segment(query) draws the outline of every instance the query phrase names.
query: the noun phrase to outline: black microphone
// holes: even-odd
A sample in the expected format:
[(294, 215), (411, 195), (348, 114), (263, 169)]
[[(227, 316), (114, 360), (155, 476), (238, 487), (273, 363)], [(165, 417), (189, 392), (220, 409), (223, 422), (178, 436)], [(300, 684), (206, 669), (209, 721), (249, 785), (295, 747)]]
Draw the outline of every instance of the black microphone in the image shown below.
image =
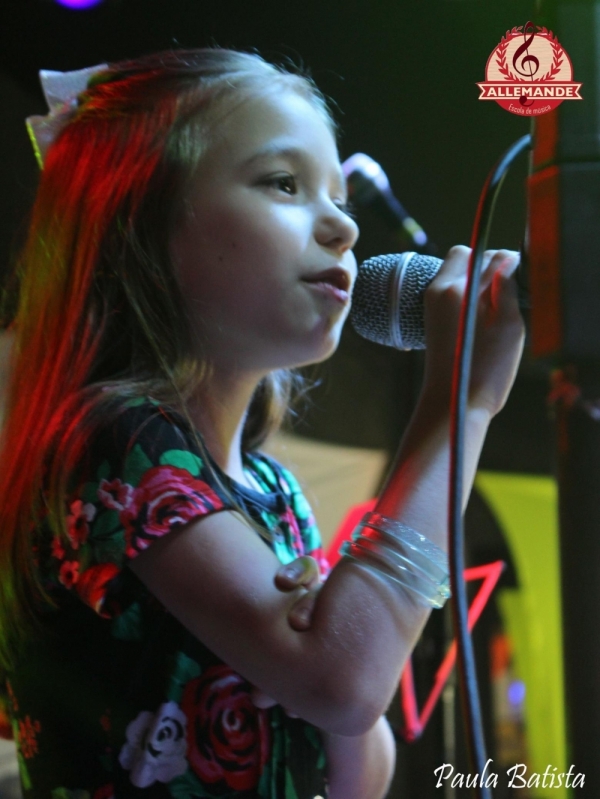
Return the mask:
[(432, 247), (424, 230), (409, 214), (393, 193), (387, 176), (380, 165), (369, 156), (363, 153), (355, 153), (342, 163), (342, 168), (347, 180), (349, 197), (355, 205), (368, 207), (372, 209), (392, 231), (398, 231), (408, 238), (410, 245), (419, 251), (431, 251)]
[(371, 257), (360, 266), (353, 291), (350, 321), (356, 332), (370, 341), (404, 350), (425, 349), (424, 302), (424, 293), (443, 263), (441, 259), (412, 252)]
[[(370, 341), (403, 350), (425, 349), (424, 301), (425, 292), (444, 262), (438, 258), (413, 252), (376, 256), (365, 261), (359, 268), (353, 291), (350, 321), (356, 332)], [(519, 305), (527, 323), (529, 310), (528, 263), (526, 248), (521, 246), (521, 257), (515, 273), (518, 291)]]

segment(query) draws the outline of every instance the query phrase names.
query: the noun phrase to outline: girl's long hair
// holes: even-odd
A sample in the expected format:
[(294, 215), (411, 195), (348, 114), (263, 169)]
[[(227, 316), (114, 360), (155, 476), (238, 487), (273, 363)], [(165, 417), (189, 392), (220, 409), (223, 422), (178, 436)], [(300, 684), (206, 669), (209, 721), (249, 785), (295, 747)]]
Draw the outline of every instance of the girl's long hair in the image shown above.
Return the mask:
[[(0, 667), (10, 669), (22, 639), (41, 606), (50, 601), (40, 581), (36, 563), (36, 533), (43, 518), (55, 535), (66, 535), (66, 499), (72, 475), (98, 425), (118, 415), (131, 397), (150, 396), (186, 415), (186, 398), (210, 374), (210, 364), (194, 355), (182, 298), (169, 257), (169, 237), (179, 211), (185, 187), (207, 148), (216, 112), (279, 83), (284, 90), (302, 93), (335, 129), (325, 101), (309, 78), (267, 63), (257, 55), (216, 48), (163, 53), (113, 65), (92, 78), (73, 116), (48, 151), (24, 247), (16, 264), (15, 277), (4, 293), (1, 324), (15, 332), (0, 453)], [(252, 400), (244, 427), (243, 449), (257, 448), (283, 420), (297, 375), (287, 370), (273, 373), (261, 381)]]

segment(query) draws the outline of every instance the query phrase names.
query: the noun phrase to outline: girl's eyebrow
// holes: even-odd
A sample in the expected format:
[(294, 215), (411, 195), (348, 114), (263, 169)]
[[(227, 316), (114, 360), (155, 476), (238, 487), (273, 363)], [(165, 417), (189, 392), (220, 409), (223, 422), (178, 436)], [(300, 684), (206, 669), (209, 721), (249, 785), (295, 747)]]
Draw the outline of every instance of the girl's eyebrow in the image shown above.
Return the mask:
[[(246, 168), (261, 160), (266, 160), (270, 158), (285, 158), (297, 162), (306, 161), (310, 155), (307, 151), (300, 147), (274, 143), (270, 143), (254, 153), (247, 159), (243, 163), (243, 168)], [(340, 166), (336, 171), (336, 175), (342, 187), (346, 190), (346, 178)]]
[(277, 157), (283, 157), (298, 161), (306, 157), (306, 153), (300, 147), (294, 146), (287, 146), (275, 143), (271, 143), (266, 145), (257, 151), (244, 162), (244, 166), (249, 165), (259, 160)]

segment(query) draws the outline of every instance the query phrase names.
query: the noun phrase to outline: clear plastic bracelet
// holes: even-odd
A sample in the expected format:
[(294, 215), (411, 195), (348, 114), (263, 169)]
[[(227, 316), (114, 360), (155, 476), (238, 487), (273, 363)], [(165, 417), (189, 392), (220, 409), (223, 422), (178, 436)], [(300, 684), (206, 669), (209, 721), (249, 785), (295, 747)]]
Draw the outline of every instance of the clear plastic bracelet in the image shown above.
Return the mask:
[(390, 568), (410, 572), (416, 580), (420, 580), (427, 586), (436, 586), (446, 576), (442, 573), (433, 575), (425, 568), (415, 563), (403, 552), (381, 536), (364, 535), (357, 531), (353, 535), (353, 540), (367, 551), (373, 552), (380, 560), (384, 560)]
[(361, 521), (354, 533), (352, 541), (343, 543), (340, 553), (410, 591), (414, 598), (421, 604), (430, 607), (442, 608), (450, 594), (449, 578), (446, 554), (425, 537), (403, 524), (375, 513), (368, 513)]
[[(423, 535), (404, 524), (379, 513), (367, 513), (360, 521), (355, 534), (361, 534), (379, 541), (380, 537), (388, 542), (416, 566), (420, 568), (433, 579), (437, 581), (443, 580), (448, 577), (448, 557), (444, 551)], [(369, 531), (376, 531), (374, 535)]]
[(400, 566), (390, 557), (390, 553), (376, 543), (362, 536), (355, 540), (344, 544), (342, 548), (343, 553), (357, 562), (361, 565), (369, 565), (385, 576), (409, 590), (415, 595), (420, 604), (437, 607), (442, 599), (440, 595), (439, 587), (430, 580), (419, 575), (411, 569), (409, 564)]
[(411, 552), (414, 560), (424, 564), (426, 569), (435, 567), (444, 574), (448, 574), (448, 557), (443, 550), (417, 531), (398, 521), (374, 512), (365, 514), (358, 527), (366, 526), (388, 535), (404, 549)]

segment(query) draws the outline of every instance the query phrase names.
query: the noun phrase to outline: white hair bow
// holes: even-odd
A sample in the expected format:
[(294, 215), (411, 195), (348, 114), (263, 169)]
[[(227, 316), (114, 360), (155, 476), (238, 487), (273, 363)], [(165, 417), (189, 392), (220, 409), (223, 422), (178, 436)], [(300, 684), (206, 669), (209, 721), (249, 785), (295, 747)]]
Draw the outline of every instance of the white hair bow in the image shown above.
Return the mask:
[(45, 157), (48, 149), (63, 128), (72, 117), (77, 107), (77, 96), (85, 90), (91, 77), (95, 74), (109, 68), (107, 64), (102, 64), (75, 71), (64, 72), (41, 70), (39, 74), (41, 84), (50, 112), (44, 116), (31, 116), (26, 119), (27, 128), (39, 166), (43, 169)]

